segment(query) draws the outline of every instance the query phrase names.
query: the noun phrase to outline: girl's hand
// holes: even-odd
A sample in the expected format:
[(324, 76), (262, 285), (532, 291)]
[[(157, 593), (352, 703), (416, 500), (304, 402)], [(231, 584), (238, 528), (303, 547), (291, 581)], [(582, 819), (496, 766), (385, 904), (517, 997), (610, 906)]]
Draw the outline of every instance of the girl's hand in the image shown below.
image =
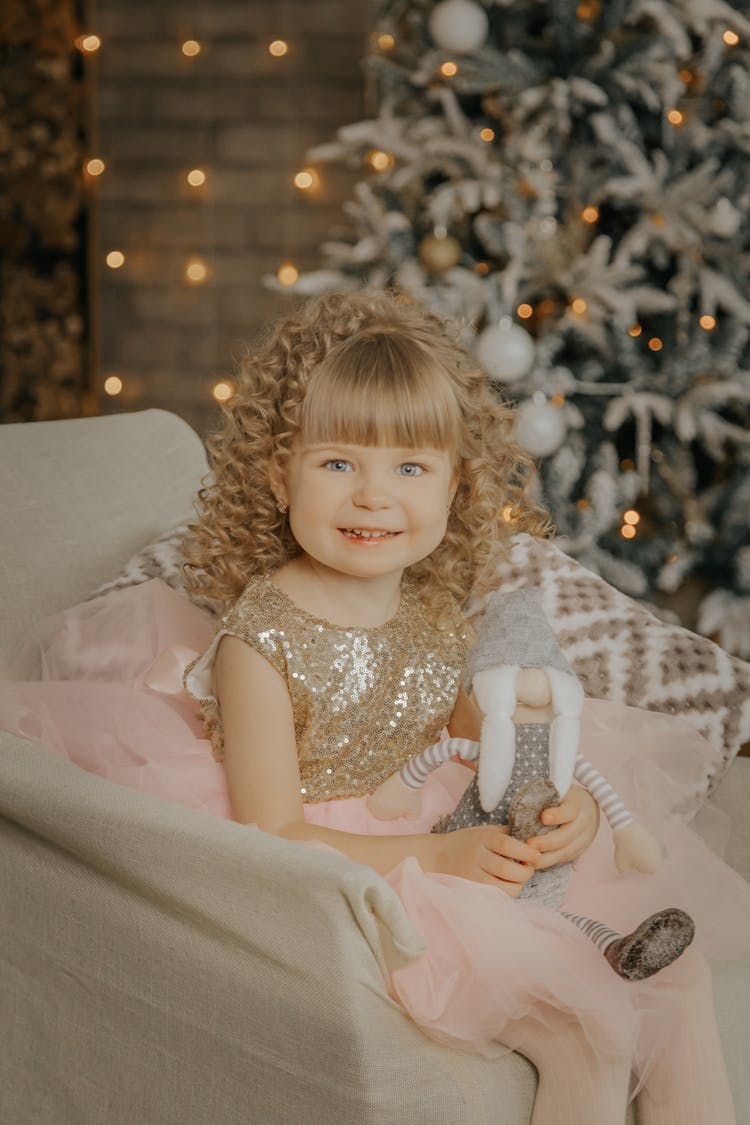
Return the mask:
[(586, 850), (595, 837), (599, 823), (599, 807), (591, 795), (584, 789), (578, 786), (572, 786), (560, 805), (543, 811), (541, 818), (544, 824), (557, 826), (553, 831), (530, 839), (527, 844), (542, 854), (537, 866), (541, 871), (557, 864), (575, 860)]
[(524, 885), (533, 874), (540, 861), (540, 851), (509, 836), (507, 826), (478, 826), (432, 836), (436, 849), (436, 861), (433, 869), (440, 872), (495, 886), (514, 898), (519, 896)]

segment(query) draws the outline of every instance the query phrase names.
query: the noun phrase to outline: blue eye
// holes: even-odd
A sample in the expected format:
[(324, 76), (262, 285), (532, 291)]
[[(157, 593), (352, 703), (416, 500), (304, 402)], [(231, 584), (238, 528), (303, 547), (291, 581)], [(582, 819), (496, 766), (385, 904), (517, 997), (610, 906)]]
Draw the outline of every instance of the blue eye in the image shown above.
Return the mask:
[(351, 469), (350, 463), (341, 459), (333, 459), (326, 462), (324, 467), (333, 472), (343, 472)]
[(417, 476), (423, 473), (423, 467), (415, 463), (405, 463), (399, 466), (399, 471), (402, 475), (409, 476)]

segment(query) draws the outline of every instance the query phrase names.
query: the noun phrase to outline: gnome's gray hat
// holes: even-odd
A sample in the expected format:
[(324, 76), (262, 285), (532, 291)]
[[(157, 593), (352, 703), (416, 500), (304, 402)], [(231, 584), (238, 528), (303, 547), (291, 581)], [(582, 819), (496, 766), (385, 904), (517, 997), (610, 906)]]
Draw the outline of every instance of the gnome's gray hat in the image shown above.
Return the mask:
[(536, 590), (525, 588), (507, 593), (495, 592), (489, 598), (478, 640), (468, 659), (467, 677), (485, 717), (482, 732), (479, 773), (480, 800), (485, 811), (492, 811), (500, 801), (510, 779), (515, 758), (515, 727), (511, 719), (516, 709), (516, 675), (521, 668), (544, 669), (549, 680), (554, 718), (550, 726), (550, 777), (562, 798), (572, 782), (580, 735), (580, 716), (583, 700), (582, 688), (567, 662), (543, 609), (540, 596)]

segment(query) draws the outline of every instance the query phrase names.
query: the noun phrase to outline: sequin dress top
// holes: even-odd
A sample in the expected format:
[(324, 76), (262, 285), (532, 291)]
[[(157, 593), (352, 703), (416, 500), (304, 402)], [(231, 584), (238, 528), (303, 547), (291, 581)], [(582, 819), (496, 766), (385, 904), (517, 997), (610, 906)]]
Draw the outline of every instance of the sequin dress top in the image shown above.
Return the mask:
[[(403, 581), (398, 613), (386, 623), (372, 627), (340, 627), (306, 612), (265, 576), (253, 578), (222, 620), (212, 646), (186, 670), (185, 685), (207, 714), (218, 715), (212, 685), (212, 665), (218, 643), (226, 633), (238, 637), (262, 654), (283, 676), (292, 699), (303, 800), (309, 802), (366, 795), (415, 755), (437, 740), (451, 716), (464, 669), (467, 640), (457, 608), (453, 627), (438, 627), (420, 601), (412, 583)], [(224, 753), (219, 722), (213, 753), (220, 761)]]

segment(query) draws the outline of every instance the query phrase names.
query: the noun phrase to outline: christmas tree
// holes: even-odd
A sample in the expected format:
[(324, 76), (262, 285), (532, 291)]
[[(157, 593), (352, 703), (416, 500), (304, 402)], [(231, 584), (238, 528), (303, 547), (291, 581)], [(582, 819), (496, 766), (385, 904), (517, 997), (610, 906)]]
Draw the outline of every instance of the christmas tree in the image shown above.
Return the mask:
[(393, 286), (458, 321), (499, 393), (518, 404), (517, 438), (540, 462), (539, 486), (564, 549), (630, 596), (663, 606), (677, 590), (689, 588), (696, 611), (690, 623), (741, 655), (750, 656), (750, 237), (750, 20), (723, 0), (391, 0), (383, 5), (366, 64), (376, 93), (373, 117), (341, 128), (335, 140), (307, 154), (318, 166), (332, 161), (362, 168), (362, 177), (345, 209), (348, 223), (323, 246), (324, 268), (299, 277), (295, 292)]

